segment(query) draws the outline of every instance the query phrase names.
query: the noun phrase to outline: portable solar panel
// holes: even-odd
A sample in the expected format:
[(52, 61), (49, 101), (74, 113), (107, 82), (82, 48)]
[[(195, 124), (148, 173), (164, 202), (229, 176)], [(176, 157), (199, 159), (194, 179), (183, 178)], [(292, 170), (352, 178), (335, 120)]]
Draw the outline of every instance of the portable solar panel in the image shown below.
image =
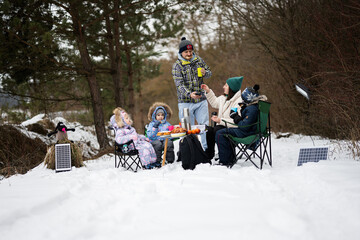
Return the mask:
[(296, 90), (302, 95), (309, 100), (310, 100), (310, 92), (308, 88), (306, 88), (303, 84), (297, 83), (299, 84), (295, 84)]
[(55, 144), (55, 170), (56, 172), (65, 171), (70, 171), (71, 169), (71, 151), (70, 144), (68, 143), (66, 144)]
[(311, 162), (319, 162), (319, 160), (327, 160), (328, 156), (328, 147), (323, 147), (319, 148), (306, 148), (300, 149), (298, 161), (298, 165), (296, 166), (300, 166), (304, 163)]

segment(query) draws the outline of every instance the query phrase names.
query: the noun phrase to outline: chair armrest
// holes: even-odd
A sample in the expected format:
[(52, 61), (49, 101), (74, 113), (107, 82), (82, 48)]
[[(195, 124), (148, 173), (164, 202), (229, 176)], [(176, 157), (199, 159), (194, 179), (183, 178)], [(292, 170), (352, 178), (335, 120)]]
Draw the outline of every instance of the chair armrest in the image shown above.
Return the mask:
[(228, 124), (235, 126), (239, 127), (237, 128), (247, 127), (255, 125), (259, 123), (259, 121), (256, 122), (248, 125), (239, 126), (236, 124), (230, 122), (223, 119), (221, 120), (225, 123), (226, 127), (227, 128), (228, 128), (227, 125)]
[(235, 126), (239, 126), (237, 124), (227, 121), (223, 119), (221, 119), (225, 124), (227, 128), (227, 124), (228, 124)]
[[(126, 145), (130, 145), (135, 143), (134, 142), (133, 139), (130, 139), (130, 140), (126, 142), (121, 144), (117, 143), (116, 144), (120, 146)], [(134, 146), (135, 146), (136, 145), (134, 145)]]

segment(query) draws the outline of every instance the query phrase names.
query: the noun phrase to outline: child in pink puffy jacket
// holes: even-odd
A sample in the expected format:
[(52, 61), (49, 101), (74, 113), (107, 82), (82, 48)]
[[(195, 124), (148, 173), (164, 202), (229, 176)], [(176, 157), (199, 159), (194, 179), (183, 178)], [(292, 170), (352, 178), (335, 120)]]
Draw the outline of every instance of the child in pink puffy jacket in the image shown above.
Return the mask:
[(143, 135), (137, 134), (135, 129), (132, 125), (133, 121), (124, 109), (118, 107), (113, 110), (114, 115), (110, 118), (110, 122), (112, 126), (115, 130), (115, 140), (118, 144), (122, 144), (127, 142), (132, 139), (134, 141), (135, 147), (139, 152), (140, 159), (142, 163), (142, 165), (146, 168), (150, 166), (156, 162), (156, 154), (152, 145), (147, 138)]

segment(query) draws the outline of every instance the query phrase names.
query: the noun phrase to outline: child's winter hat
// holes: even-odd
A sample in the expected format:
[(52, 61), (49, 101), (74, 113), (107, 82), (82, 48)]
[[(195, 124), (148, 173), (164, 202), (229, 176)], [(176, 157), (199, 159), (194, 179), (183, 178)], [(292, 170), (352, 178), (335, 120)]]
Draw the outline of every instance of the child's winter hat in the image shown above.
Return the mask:
[(259, 85), (255, 84), (254, 87), (248, 87), (242, 92), (241, 96), (244, 102), (247, 103), (251, 103), (255, 98), (259, 96), (258, 90), (260, 89)]
[(157, 112), (155, 113), (154, 114), (155, 109), (157, 111), (159, 109), (165, 110), (166, 114), (166, 120), (169, 120), (171, 118), (172, 114), (172, 108), (171, 110), (170, 106), (163, 102), (155, 102), (149, 107), (148, 116), (148, 120), (151, 121), (153, 120), (153, 116), (155, 117)]
[(165, 115), (164, 109), (162, 108), (158, 108), (155, 115), (159, 115), (157, 114), (162, 113)]
[(233, 77), (226, 80), (226, 82), (229, 86), (231, 90), (235, 93), (240, 90), (242, 84), (243, 78), (243, 76), (239, 77)]
[[(127, 125), (124, 120), (124, 116), (126, 112), (125, 110), (120, 107), (118, 107), (113, 110), (114, 116), (113, 120), (111, 117), (110, 122), (114, 123), (112, 122), (114, 119), (117, 125), (117, 126), (121, 128)], [(133, 122), (129, 115), (128, 116), (130, 121), (130, 125), (132, 125)]]
[(184, 37), (183, 38), (182, 36), (181, 41), (179, 45), (179, 53), (181, 53), (186, 50), (194, 50), (192, 43)]

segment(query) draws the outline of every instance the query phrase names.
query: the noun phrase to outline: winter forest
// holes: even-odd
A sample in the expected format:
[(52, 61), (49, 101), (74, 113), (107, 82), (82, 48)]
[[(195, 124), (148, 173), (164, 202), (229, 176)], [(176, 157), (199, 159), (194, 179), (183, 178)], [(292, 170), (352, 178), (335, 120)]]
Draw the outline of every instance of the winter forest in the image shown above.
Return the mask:
[[(4, 239), (235, 239), (259, 240), (268, 239), (352, 240), (360, 239), (360, 41), (360, 0), (88, 0), (0, 0), (0, 194), (0, 237)], [(134, 172), (114, 167), (114, 133), (108, 128), (114, 108), (121, 107), (128, 112), (138, 133), (143, 134), (148, 121), (148, 109), (156, 102), (164, 102), (173, 110), (173, 115), (169, 122), (173, 125), (179, 124), (177, 91), (172, 74), (172, 66), (178, 58), (179, 44), (182, 36), (191, 41), (195, 52), (211, 68), (212, 76), (203, 80), (217, 96), (224, 94), (223, 85), (228, 78), (243, 76), (241, 91), (256, 84), (271, 104), (271, 134), (273, 166), (266, 161), (261, 171), (248, 162), (239, 162), (231, 168), (219, 166), (213, 158), (211, 164), (198, 164), (194, 170), (184, 170), (178, 161), (155, 169)], [(58, 173), (45, 167), (49, 151), (55, 144), (55, 138), (47, 136), (60, 121), (76, 131), (69, 133), (69, 140), (78, 145), (77, 156), (85, 161), (69, 171)], [(329, 160), (297, 166), (299, 148), (316, 147), (329, 147)], [(174, 141), (174, 151), (178, 153), (180, 141)], [(303, 95), (296, 86), (303, 86), (308, 95)], [(209, 114), (218, 110), (209, 106)]]
[[(18, 123), (40, 113), (69, 112), (68, 120), (76, 120), (87, 126), (94, 126), (100, 150), (108, 148), (110, 141), (106, 132), (106, 123), (117, 105), (128, 110), (135, 120), (136, 129), (144, 129), (146, 122), (146, 111), (154, 99), (168, 103), (173, 109), (177, 109), (176, 91), (171, 76), (171, 67), (177, 56), (177, 45), (182, 35), (194, 42), (196, 52), (205, 59), (212, 70), (213, 75), (206, 83), (218, 94), (222, 93), (223, 81), (232, 76), (244, 76), (244, 87), (259, 83), (262, 92), (266, 94), (272, 104), (272, 131), (299, 133), (349, 141), (354, 157), (359, 156), (360, 122), (360, 84), (359, 80), (360, 52), (359, 2), (354, 0), (308, 1), (285, 0), (273, 1), (169, 1), (163, 0), (145, 1), (4, 1), (0, 2), (1, 20), (0, 71), (1, 85), (1, 124)], [(294, 88), (298, 82), (310, 90), (310, 99), (303, 98)], [(178, 124), (175, 116), (172, 123)]]
[[(283, 0), (275, 1), (162, 1), (4, 1), (0, 4), (1, 17), (1, 89), (2, 99), (6, 97), (16, 99), (17, 108), (24, 111), (14, 113), (2, 103), (1, 111), (8, 113), (9, 121), (19, 121), (25, 114), (46, 113), (57, 111), (76, 111), (80, 113), (76, 118), (89, 125), (95, 125), (97, 138), (101, 148), (107, 148), (109, 140), (105, 134), (105, 123), (115, 106), (123, 106), (133, 115), (137, 129), (146, 125), (146, 111), (153, 98), (168, 102), (176, 110), (175, 90), (171, 77), (171, 65), (176, 58), (177, 45), (182, 35), (194, 42), (197, 53), (205, 58), (214, 75), (206, 83), (221, 94), (223, 81), (232, 76), (244, 76), (246, 87), (258, 83), (273, 105), (273, 131), (288, 131), (340, 139), (351, 139), (354, 143), (354, 152), (360, 149), (355, 143), (359, 138), (359, 92), (359, 2), (354, 0), (310, 1)], [(304, 85), (311, 91), (311, 100), (304, 99), (295, 89), (296, 82)]]
[[(196, 52), (206, 60), (214, 75), (206, 82), (217, 94), (221, 94), (224, 80), (233, 76), (244, 76), (244, 87), (259, 83), (262, 92), (266, 94), (272, 104), (272, 132), (288, 132), (350, 140), (350, 146), (355, 156), (359, 156), (360, 148), (358, 143), (360, 136), (359, 120), (360, 84), (359, 80), (360, 52), (359, 2), (354, 0), (310, 1), (163, 1), (5, 1), (0, 2), (1, 20), (0, 70), (1, 84), (1, 123), (18, 123), (36, 114), (63, 111), (71, 112), (70, 120), (76, 120), (85, 125), (94, 125), (100, 149), (106, 149), (110, 144), (106, 132), (106, 123), (117, 105), (128, 110), (135, 120), (136, 129), (143, 129), (146, 123), (146, 111), (154, 99), (168, 103), (173, 109), (177, 109), (176, 91), (171, 76), (171, 66), (176, 59), (177, 45), (182, 35), (194, 42)], [(297, 83), (307, 86), (311, 94), (311, 99), (304, 98), (294, 89)], [(177, 124), (175, 116), (172, 123)]]

